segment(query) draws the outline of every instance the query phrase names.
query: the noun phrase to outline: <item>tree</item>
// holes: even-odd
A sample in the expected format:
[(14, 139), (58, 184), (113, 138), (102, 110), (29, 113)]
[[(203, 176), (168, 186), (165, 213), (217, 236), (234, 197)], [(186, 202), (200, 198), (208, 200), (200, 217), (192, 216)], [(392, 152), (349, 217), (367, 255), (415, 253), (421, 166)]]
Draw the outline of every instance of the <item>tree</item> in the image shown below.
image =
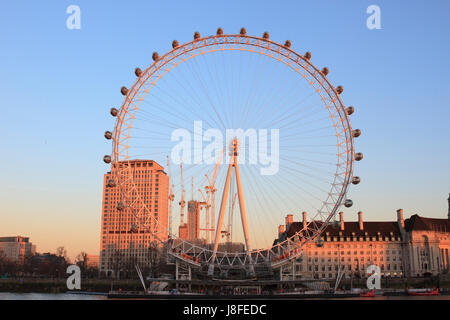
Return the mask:
[(156, 278), (159, 276), (160, 263), (161, 257), (160, 250), (157, 244), (154, 240), (150, 245), (147, 252), (146, 257), (146, 264), (147, 268), (144, 268), (148, 273), (151, 277)]
[(83, 251), (77, 255), (75, 263), (79, 266), (82, 273), (83, 275), (87, 269), (88, 256), (86, 252)]
[(67, 257), (67, 250), (63, 247), (65, 246), (61, 246), (56, 249), (56, 256), (64, 258), (66, 261)]
[(7, 258), (4, 252), (0, 251), (0, 275), (2, 275), (15, 276), (19, 270), (19, 265), (15, 262)]
[(50, 270), (57, 278), (61, 277), (65, 275), (68, 263), (67, 252), (67, 251), (64, 246), (61, 246), (56, 249), (56, 255), (57, 259), (52, 259), (50, 264), (51, 270)]

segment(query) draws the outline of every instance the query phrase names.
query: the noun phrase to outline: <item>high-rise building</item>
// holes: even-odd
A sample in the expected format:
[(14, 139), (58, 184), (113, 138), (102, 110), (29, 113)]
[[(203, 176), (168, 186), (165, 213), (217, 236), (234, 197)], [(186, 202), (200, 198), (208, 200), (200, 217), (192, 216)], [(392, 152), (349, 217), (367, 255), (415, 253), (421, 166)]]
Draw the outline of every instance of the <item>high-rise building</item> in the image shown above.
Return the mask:
[(179, 226), (179, 238), (185, 240), (199, 240), (200, 232), (200, 202), (195, 200), (188, 201), (187, 223), (183, 223), (183, 224)]
[(200, 231), (200, 205), (199, 201), (194, 200), (190, 200), (188, 203), (188, 219), (187, 223), (188, 235), (188, 239), (191, 240), (195, 240), (199, 239)]
[(8, 259), (16, 263), (23, 264), (26, 257), (31, 256), (35, 253), (36, 249), (35, 245), (30, 242), (28, 237), (16, 236), (10, 237), (0, 237), (0, 252)]
[(117, 210), (117, 204), (123, 201), (119, 186), (108, 186), (112, 177), (110, 172), (104, 175), (103, 190), (103, 201), (101, 225), (100, 270), (105, 275), (112, 276), (125, 270), (132, 270), (136, 263), (143, 269), (152, 262), (148, 259), (150, 249), (154, 240), (160, 243), (168, 239), (168, 212), (169, 178), (161, 165), (151, 160), (133, 160), (129, 162), (124, 161), (119, 165), (131, 166), (134, 186), (143, 204), (139, 207), (147, 208), (139, 213), (140, 219), (136, 222), (135, 213), (131, 209)]

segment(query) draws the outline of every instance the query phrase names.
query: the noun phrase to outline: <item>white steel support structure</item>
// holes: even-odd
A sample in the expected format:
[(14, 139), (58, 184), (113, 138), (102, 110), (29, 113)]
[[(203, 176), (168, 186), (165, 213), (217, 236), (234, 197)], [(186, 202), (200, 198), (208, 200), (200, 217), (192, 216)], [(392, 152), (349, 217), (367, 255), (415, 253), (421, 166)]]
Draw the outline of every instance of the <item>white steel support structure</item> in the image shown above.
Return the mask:
[(215, 233), (214, 248), (212, 258), (209, 265), (208, 271), (208, 275), (211, 276), (214, 274), (214, 263), (216, 258), (220, 237), (224, 219), (228, 197), (229, 192), (232, 169), (234, 166), (235, 171), (237, 190), (238, 188), (238, 194), (241, 218), (245, 243), (246, 247), (247, 257), (249, 260), (249, 276), (254, 276), (254, 268), (250, 252), (251, 250), (249, 237), (247, 220), (245, 204), (238, 164), (237, 160), (239, 143), (236, 137), (234, 138), (231, 144), (231, 150), (230, 155), (231, 157), (224, 188), (216, 231)]
[[(191, 266), (177, 259), (175, 265), (176, 270), (175, 271), (175, 279), (178, 280), (192, 280), (192, 273)], [(187, 287), (185, 285), (181, 285), (177, 282), (176, 286), (177, 290), (182, 289), (186, 289), (190, 291), (191, 291), (191, 286), (189, 283)]]

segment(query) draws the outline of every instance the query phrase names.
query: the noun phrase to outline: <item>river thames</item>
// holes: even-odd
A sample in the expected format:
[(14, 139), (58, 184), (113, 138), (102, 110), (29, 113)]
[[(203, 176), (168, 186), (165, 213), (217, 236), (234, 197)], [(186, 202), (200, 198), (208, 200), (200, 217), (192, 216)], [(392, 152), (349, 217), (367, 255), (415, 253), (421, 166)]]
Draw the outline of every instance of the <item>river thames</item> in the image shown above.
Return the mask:
[[(80, 294), (64, 293), (53, 294), (49, 293), (16, 293), (0, 292), (0, 300), (108, 300), (107, 296), (105, 295)], [(371, 298), (356, 297), (342, 298), (327, 298), (329, 299), (318, 298), (298, 299), (301, 300), (450, 300), (450, 295), (442, 295), (440, 296), (432, 296), (426, 297), (414, 296), (378, 296)], [(154, 300), (160, 300), (158, 299), (151, 299)]]

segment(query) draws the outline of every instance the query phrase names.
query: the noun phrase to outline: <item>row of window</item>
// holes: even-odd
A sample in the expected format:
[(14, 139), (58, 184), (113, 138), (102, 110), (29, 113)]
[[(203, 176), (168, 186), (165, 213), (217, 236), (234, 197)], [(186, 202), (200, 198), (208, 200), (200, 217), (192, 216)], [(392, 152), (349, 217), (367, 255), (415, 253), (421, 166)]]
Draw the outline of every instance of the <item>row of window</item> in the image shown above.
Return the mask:
[[(346, 265), (342, 264), (341, 266), (337, 265), (320, 266), (316, 265), (308, 265), (307, 267), (307, 271), (313, 272), (324, 271), (338, 271), (340, 267), (341, 267), (343, 271), (347, 270), (348, 271), (365, 271), (368, 266), (363, 264), (358, 266), (355, 266), (351, 264)], [(403, 266), (400, 264), (387, 264), (386, 266), (386, 270), (388, 271), (392, 271), (403, 270)], [(295, 267), (296, 272), (303, 272), (304, 270), (303, 265), (299, 264), (298, 263)], [(385, 271), (385, 265), (381, 263), (380, 267), (381, 271)]]

